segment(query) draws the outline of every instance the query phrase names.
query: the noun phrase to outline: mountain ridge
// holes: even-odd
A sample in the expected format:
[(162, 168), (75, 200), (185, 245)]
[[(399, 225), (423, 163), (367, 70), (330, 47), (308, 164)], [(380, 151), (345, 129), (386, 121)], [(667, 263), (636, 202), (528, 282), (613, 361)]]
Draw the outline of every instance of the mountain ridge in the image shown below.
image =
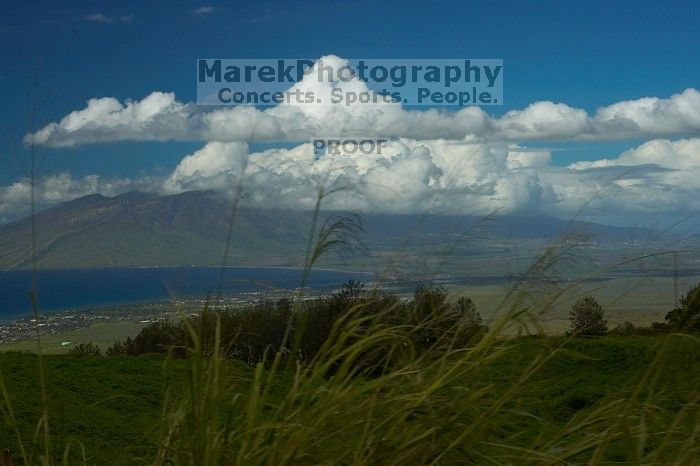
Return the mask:
[[(112, 197), (94, 194), (67, 201), (38, 212), (35, 219), (37, 236), (38, 266), (50, 268), (71, 268), (115, 266), (201, 265), (220, 265), (224, 251), (231, 205), (224, 195), (213, 191), (190, 191), (178, 194), (164, 195), (132, 191)], [(477, 217), (473, 216), (371, 213), (361, 215), (365, 231), (363, 239), (373, 246), (374, 252), (396, 248), (408, 238), (416, 244), (444, 244), (466, 234), (471, 237), (509, 240), (554, 238), (571, 232), (578, 232), (575, 237), (622, 241), (626, 239), (650, 234), (650, 230), (611, 226), (587, 222), (562, 220), (547, 216), (505, 215)], [(277, 209), (259, 209), (239, 207), (236, 213), (230, 257), (239, 264), (297, 266), (302, 264), (311, 224), (312, 212)], [(31, 224), (28, 216), (0, 227), (0, 269), (27, 268), (31, 263)], [(324, 215), (342, 213), (324, 211)]]

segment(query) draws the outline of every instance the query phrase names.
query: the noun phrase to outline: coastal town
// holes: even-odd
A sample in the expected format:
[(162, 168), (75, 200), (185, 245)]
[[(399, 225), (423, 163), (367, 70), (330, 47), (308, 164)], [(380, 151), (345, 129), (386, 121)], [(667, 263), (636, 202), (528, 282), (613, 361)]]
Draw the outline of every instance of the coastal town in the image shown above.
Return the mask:
[[(92, 308), (70, 309), (53, 312), (42, 313), (38, 315), (0, 322), (0, 345), (10, 343), (30, 340), (45, 336), (63, 334), (81, 328), (89, 327), (96, 324), (123, 321), (128, 321), (145, 325), (152, 322), (166, 320), (173, 320), (183, 316), (200, 312), (206, 306), (222, 310), (229, 310), (235, 307), (250, 305), (266, 300), (276, 300), (294, 293), (298, 294), (300, 290), (287, 290), (277, 289), (225, 296), (215, 299), (194, 298), (169, 301), (145, 302), (115, 305)], [(304, 290), (304, 298), (314, 298), (322, 293)]]

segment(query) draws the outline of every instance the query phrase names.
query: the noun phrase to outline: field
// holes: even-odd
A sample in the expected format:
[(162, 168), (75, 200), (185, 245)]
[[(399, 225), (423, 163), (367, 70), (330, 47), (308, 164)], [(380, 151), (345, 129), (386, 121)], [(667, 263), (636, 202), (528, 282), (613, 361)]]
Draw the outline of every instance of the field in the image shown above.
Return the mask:
[[(665, 314), (674, 308), (674, 287), (673, 278), (659, 277), (624, 277), (595, 282), (577, 284), (558, 298), (547, 312), (541, 315), (539, 320), (543, 329), (551, 334), (563, 334), (569, 326), (569, 312), (574, 301), (583, 295), (590, 295), (596, 298), (604, 308), (611, 328), (620, 323), (627, 321), (631, 322), (636, 326), (648, 326), (653, 322), (663, 322)], [(470, 296), (486, 320), (497, 313), (499, 304), (511, 286), (490, 285), (492, 286), (450, 286), (451, 295), (463, 295)], [(679, 277), (679, 295), (683, 295), (691, 288), (700, 282), (700, 276)], [(565, 283), (558, 286), (561, 290), (569, 284)]]
[[(78, 459), (84, 446), (89, 464), (132, 464), (140, 457), (145, 458), (153, 455), (162, 404), (164, 380), (181, 375), (176, 369), (163, 371), (163, 358), (87, 358), (64, 356), (49, 356), (44, 359), (47, 388), (49, 420), (56, 448), (61, 452), (68, 446)], [(36, 355), (4, 352), (0, 357), (0, 369), (21, 437), (30, 444), (42, 413), (41, 393), (39, 388)], [(0, 438), (0, 444), (18, 450), (12, 426), (5, 420)]]
[[(119, 340), (129, 337), (134, 337), (147, 324), (134, 320), (115, 321), (94, 323), (87, 327), (83, 327), (57, 334), (42, 337), (42, 352), (50, 354), (61, 354), (66, 353), (76, 344), (91, 342), (104, 349)], [(0, 344), (0, 351), (18, 351), (33, 352), (37, 350), (37, 343), (35, 339)], [(68, 342), (71, 344), (62, 344)]]

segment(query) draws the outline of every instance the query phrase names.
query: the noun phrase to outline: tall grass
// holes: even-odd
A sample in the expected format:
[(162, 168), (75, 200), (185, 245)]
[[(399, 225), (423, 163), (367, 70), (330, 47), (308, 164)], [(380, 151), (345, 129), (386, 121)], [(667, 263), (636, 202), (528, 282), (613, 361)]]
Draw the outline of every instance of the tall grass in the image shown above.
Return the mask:
[[(4, 402), (0, 407), (0, 413), (6, 421), (6, 425), (14, 431), (22, 459), (27, 464), (52, 464), (54, 456), (49, 418), (47, 384), (43, 360), (43, 350), (39, 326), (39, 318), (40, 312), (38, 286), (38, 260), (36, 219), (37, 205), (37, 183), (39, 164), (36, 144), (32, 140), (26, 149), (29, 162), (26, 175), (29, 181), (29, 188), (31, 267), (31, 286), (27, 293), (35, 326), (37, 363), (37, 375), (41, 396), (40, 402), (42, 415), (37, 423), (36, 430), (29, 449), (20, 434), (3, 376), (0, 373), (0, 390)], [(27, 94), (27, 128), (31, 134), (35, 131), (38, 109), (39, 82), (37, 78), (39, 63), (30, 84)], [(22, 166), (22, 149), (16, 149), (14, 156)], [(68, 448), (65, 453), (67, 456)]]
[[(499, 304), (499, 312), (486, 334), (466, 342), (444, 326), (444, 316), (435, 312), (417, 320), (396, 301), (367, 313), (362, 302), (349, 307), (334, 323), (330, 333), (311, 360), (294, 357), (302, 335), (310, 329), (306, 321), (293, 333), (289, 323), (284, 339), (294, 333), (295, 343), (291, 354), (286, 344), (268, 347), (269, 356), (257, 363), (250, 378), (241, 378), (220, 344), (206, 353), (194, 328), (189, 329), (194, 343), (189, 349), (191, 386), (182, 399), (169, 399), (163, 413), (161, 442), (156, 464), (246, 465), (265, 464), (549, 464), (624, 462), (631, 464), (691, 464), (700, 458), (699, 391), (695, 391), (679, 410), (668, 410), (655, 405), (658, 383), (679, 338), (697, 340), (694, 336), (670, 334), (660, 340), (654, 359), (640, 376), (627, 384), (629, 395), (606, 398), (581, 414), (571, 416), (563, 429), (556, 429), (522, 403), (537, 386), (541, 374), (558, 357), (584, 360), (590, 356), (570, 349), (572, 338), (548, 338), (537, 321), (567, 291), (546, 283), (546, 275), (571, 260), (570, 242), (562, 241), (549, 246)], [(501, 384), (486, 375), (521, 358), (522, 342), (513, 336), (531, 334), (534, 329), (539, 349), (527, 354), (530, 359), (505, 375)], [(310, 269), (329, 236), (320, 233), (310, 245), (305, 266)], [(423, 347), (410, 337), (415, 333), (432, 333), (438, 327), (442, 335)], [(302, 313), (309, 300), (295, 300), (295, 312)]]
[[(438, 324), (432, 318), (410, 325), (385, 325), (379, 317), (367, 315), (354, 307), (336, 322), (331, 335), (310, 362), (284, 358), (293, 364), (257, 364), (249, 379), (243, 378), (219, 345), (205, 355), (199, 342), (191, 348), (190, 369), (191, 385), (183, 399), (173, 399), (164, 409), (162, 442), (156, 464), (453, 464), (476, 463), (499, 464), (563, 464), (585, 462), (596, 464), (617, 459), (632, 464), (691, 464), (700, 457), (697, 390), (678, 411), (664, 409), (654, 403), (659, 380), (679, 338), (695, 338), (670, 334), (661, 339), (653, 361), (637, 380), (629, 380), (628, 396), (606, 399), (581, 415), (572, 416), (561, 431), (553, 428), (521, 402), (537, 389), (538, 378), (554, 358), (584, 359), (589, 357), (570, 349), (571, 338), (539, 339), (539, 349), (528, 354), (530, 360), (506, 373), (501, 384), (484, 375), (520, 359), (523, 343), (503, 336), (498, 331), (508, 325), (507, 317), (479, 340), (463, 346), (449, 339), (438, 340), (426, 348), (417, 347), (406, 335)], [(392, 312), (391, 306), (379, 314)]]

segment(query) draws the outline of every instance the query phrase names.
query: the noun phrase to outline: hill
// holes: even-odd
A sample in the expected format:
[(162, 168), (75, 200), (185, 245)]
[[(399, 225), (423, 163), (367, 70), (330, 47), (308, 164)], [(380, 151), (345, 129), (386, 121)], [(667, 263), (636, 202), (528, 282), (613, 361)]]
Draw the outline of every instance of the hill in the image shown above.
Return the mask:
[[(231, 204), (223, 195), (208, 191), (192, 191), (179, 194), (162, 196), (132, 191), (112, 198), (94, 194), (59, 204), (36, 214), (37, 249), (40, 268), (68, 268), (124, 266), (217, 265), (221, 263), (227, 235)], [(569, 222), (552, 217), (502, 215), (485, 218), (464, 216), (365, 214), (362, 219), (365, 230), (364, 239), (372, 254), (388, 253), (410, 239), (412, 249), (427, 247), (423, 252), (428, 255), (433, 253), (431, 248), (455, 241), (467, 233), (474, 239), (490, 242), (555, 238), (569, 231), (591, 235), (600, 240), (624, 240), (650, 234), (646, 231), (580, 222)], [(237, 264), (294, 266), (302, 263), (312, 218), (311, 212), (240, 207), (236, 214), (230, 256)], [(31, 222), (27, 217), (0, 227), (0, 269), (27, 268), (31, 263)], [(472, 247), (479, 249), (480, 245), (472, 242)]]
[[(590, 430), (601, 443), (600, 424), (606, 421), (616, 400), (627, 400), (629, 413), (638, 412), (628, 399), (656, 355), (664, 337), (642, 337), (636, 336), (573, 340), (568, 345), (571, 351), (558, 351), (528, 379), (522, 380), (522, 375), (546, 348), (561, 341), (518, 340), (505, 347), (507, 357), (492, 358), (471, 377), (454, 378), (449, 382), (452, 389), (442, 403), (449, 406), (475, 392), (482, 393), (479, 403), (480, 410), (490, 406), (515, 386), (522, 385), (507, 407), (493, 411), (484, 430), (472, 434), (486, 445), (495, 445), (491, 451), (505, 450), (504, 444), (518, 445), (525, 452), (565, 432), (570, 443), (577, 442), (586, 432), (570, 428), (592, 417)], [(165, 438), (159, 436), (166, 394), (179, 399), (195, 365), (186, 360), (164, 360), (158, 356), (121, 357), (54, 355), (43, 358), (48, 390), (48, 414), (56, 464), (68, 445), (71, 464), (83, 464), (82, 446), (87, 464), (113, 465), (152, 463)], [(668, 422), (689, 407), (689, 414), (672, 428), (678, 437), (697, 429), (693, 400), (697, 394), (698, 372), (697, 341), (679, 337), (667, 351), (659, 370), (653, 404), (648, 423)], [(34, 354), (0, 353), (0, 374), (7, 390), (5, 402), (16, 412), (16, 435), (13, 428), (0, 429), (0, 445), (13, 449), (19, 464), (18, 436), (30, 447), (42, 414), (40, 386), (37, 380), (37, 359)], [(393, 407), (410, 405), (404, 398), (392, 399), (396, 392), (372, 394), (378, 398), (375, 416), (368, 416), (364, 405), (359, 404), (338, 415), (336, 410), (325, 418), (308, 424), (314, 433), (330, 424), (339, 434), (319, 435), (315, 441), (300, 444), (296, 459), (308, 463), (331, 463), (341, 453), (346, 456), (359, 448), (362, 431), (351, 427), (373, 419), (382, 420), (394, 415)], [(221, 413), (234, 407), (228, 422), (237, 427), (246, 426), (245, 404), (251, 392), (253, 369), (233, 360), (227, 372), (230, 391), (219, 400)], [(605, 460), (635, 464), (638, 439), (615, 436), (604, 451)], [(281, 374), (273, 385), (269, 398), (276, 402), (264, 411), (266, 418), (272, 417), (293, 384), (290, 377)], [(417, 406), (414, 423), (421, 422), (438, 430), (447, 419)], [(339, 393), (326, 389), (327, 380), (321, 378), (309, 386), (322, 406)], [(378, 456), (384, 451), (401, 452), (400, 433), (382, 444), (382, 449), (369, 449), (364, 454)], [(433, 442), (449, 442), (461, 432), (443, 428)], [(573, 463), (587, 463), (593, 455), (594, 445), (586, 449), (582, 448)], [(366, 397), (372, 382), (357, 379), (350, 386)], [(472, 413), (454, 411), (454, 415), (466, 424)], [(663, 435), (644, 437), (655, 447), (664, 439)], [(391, 382), (413, 387), (409, 377)], [(452, 457), (448, 464), (467, 462), (464, 456)], [(676, 459), (685, 451), (670, 445)], [(282, 421), (269, 423), (282, 431)]]
[[(96, 194), (60, 204), (38, 213), (36, 217), (37, 247), (39, 266), (46, 268), (61, 268), (106, 266), (213, 265), (220, 264), (223, 254), (231, 208), (230, 203), (222, 196), (212, 192), (191, 192), (169, 196), (132, 192), (110, 198)], [(287, 260), (286, 255), (298, 252), (293, 249), (303, 244), (308, 234), (308, 220), (293, 212), (278, 210), (256, 210), (241, 208), (236, 217), (231, 257), (242, 257), (257, 254), (281, 263)], [(0, 227), (0, 268), (20, 268), (29, 266), (31, 259), (31, 227), (29, 217)]]

